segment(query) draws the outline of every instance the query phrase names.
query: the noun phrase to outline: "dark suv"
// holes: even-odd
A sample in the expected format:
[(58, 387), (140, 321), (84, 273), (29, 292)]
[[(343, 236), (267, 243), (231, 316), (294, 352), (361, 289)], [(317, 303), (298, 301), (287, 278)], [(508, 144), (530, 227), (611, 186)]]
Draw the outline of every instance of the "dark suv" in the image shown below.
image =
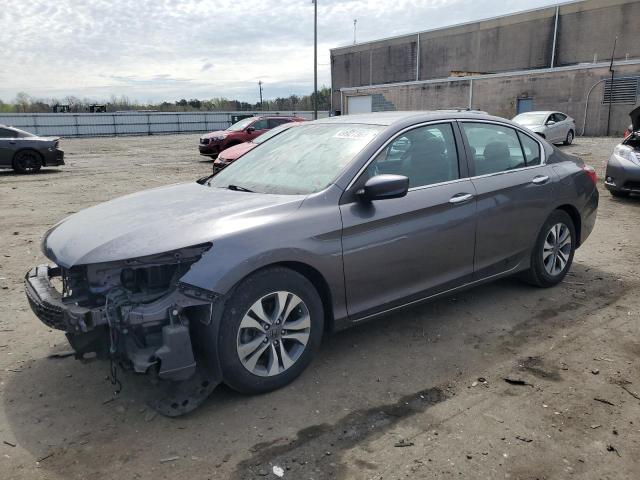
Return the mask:
[(252, 140), (271, 129), (286, 123), (304, 121), (305, 119), (294, 116), (257, 116), (243, 119), (222, 131), (215, 131), (201, 136), (199, 143), (199, 150), (201, 155), (210, 156), (214, 157), (227, 148), (245, 142)]

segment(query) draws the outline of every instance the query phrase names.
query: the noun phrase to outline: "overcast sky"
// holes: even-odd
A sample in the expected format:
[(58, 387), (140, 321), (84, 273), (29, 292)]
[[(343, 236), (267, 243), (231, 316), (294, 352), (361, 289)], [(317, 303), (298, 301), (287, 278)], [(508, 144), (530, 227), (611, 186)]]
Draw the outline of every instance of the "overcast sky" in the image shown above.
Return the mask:
[[(313, 87), (313, 6), (311, 0), (2, 0), (0, 10), (0, 99), (11, 101), (20, 90), (42, 98), (74, 95), (102, 101), (113, 95), (125, 95), (141, 101), (173, 101), (178, 99), (224, 97), (256, 102), (258, 97), (257, 80), (263, 80), (265, 98), (310, 93)], [(319, 84), (330, 86), (329, 48), (353, 43), (353, 19), (357, 18), (357, 38), (360, 42), (561, 3), (554, 0), (318, 0)]]

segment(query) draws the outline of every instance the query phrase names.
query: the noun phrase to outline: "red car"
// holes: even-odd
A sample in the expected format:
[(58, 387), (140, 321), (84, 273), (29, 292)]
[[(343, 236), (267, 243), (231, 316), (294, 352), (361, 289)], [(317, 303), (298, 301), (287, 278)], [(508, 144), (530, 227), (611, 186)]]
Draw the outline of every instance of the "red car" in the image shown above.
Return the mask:
[(297, 121), (284, 124), (253, 140), (230, 147), (220, 153), (214, 161), (213, 170), (216, 172), (224, 168), (237, 159), (260, 144), (279, 134), (283, 131), (292, 127), (297, 126), (302, 124), (302, 122)]
[(215, 131), (204, 135), (200, 138), (199, 149), (201, 155), (216, 157), (222, 151), (234, 145), (250, 141), (271, 129), (286, 123), (304, 121), (303, 118), (292, 116), (257, 116), (244, 119), (232, 125), (224, 131)]

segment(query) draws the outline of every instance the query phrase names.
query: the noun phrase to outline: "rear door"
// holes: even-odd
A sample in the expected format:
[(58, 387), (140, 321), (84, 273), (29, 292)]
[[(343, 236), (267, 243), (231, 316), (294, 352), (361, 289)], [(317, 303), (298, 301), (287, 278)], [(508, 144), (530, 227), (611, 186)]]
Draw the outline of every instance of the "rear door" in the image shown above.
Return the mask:
[(521, 131), (506, 125), (492, 122), (460, 121), (470, 163), (471, 181), (476, 189), (477, 211), (476, 249), (474, 264), (474, 279), (479, 279), (513, 270), (527, 260), (542, 225), (548, 216), (554, 193), (554, 174), (544, 162), (544, 151), (538, 140)]
[[(462, 148), (459, 132), (455, 123), (445, 122), (412, 128), (396, 136), (374, 159), (346, 193), (340, 208), (343, 224), (343, 258), (349, 316), (357, 320), (465, 283), (472, 276), (475, 229), (475, 189), (467, 177), (466, 164), (460, 161)], [(370, 178), (384, 172), (408, 176), (411, 185), (408, 194), (402, 198), (380, 200), (366, 203), (355, 200), (352, 194)], [(402, 162), (397, 158), (400, 151), (404, 152)]]

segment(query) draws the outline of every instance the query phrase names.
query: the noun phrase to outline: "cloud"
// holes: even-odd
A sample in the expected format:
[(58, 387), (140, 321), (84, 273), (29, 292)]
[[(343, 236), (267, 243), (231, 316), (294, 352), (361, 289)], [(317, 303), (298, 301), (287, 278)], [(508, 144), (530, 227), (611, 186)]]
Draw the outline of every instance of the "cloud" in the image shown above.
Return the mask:
[[(256, 102), (258, 96), (257, 81), (263, 80), (266, 99), (281, 95), (309, 93), (313, 87), (313, 6), (309, 0), (282, 1), (228, 0), (92, 0), (84, 2), (73, 0), (4, 0), (0, 13), (0, 44), (5, 46), (0, 57), (0, 71), (5, 76), (0, 86), (0, 98), (11, 99), (21, 90), (37, 97), (74, 95), (106, 100), (110, 95), (123, 95), (144, 100), (174, 100), (178, 98), (207, 98), (223, 96)], [(353, 43), (353, 19), (358, 18), (358, 41), (365, 41), (558, 3), (557, 0), (511, 0), (508, 4), (487, 0), (319, 0), (318, 13), (319, 85), (330, 85), (329, 48)]]

